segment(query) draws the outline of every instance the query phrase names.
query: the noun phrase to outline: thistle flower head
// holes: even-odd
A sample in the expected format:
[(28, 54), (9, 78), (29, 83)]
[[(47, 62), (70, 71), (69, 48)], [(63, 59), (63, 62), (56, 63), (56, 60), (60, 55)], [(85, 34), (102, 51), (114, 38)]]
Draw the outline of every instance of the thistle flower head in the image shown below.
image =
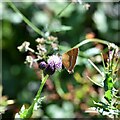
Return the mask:
[(55, 66), (56, 71), (57, 70), (61, 70), (62, 68), (62, 58), (60, 56), (56, 55), (51, 55), (53, 56), (50, 56), (47, 62), (48, 62), (48, 64), (52, 65), (50, 66)]

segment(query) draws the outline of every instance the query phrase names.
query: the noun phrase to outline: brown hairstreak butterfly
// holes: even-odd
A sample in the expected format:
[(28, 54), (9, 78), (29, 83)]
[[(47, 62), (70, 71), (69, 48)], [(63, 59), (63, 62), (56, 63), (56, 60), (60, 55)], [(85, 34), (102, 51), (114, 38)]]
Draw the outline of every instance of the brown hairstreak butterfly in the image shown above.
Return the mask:
[(74, 70), (74, 66), (75, 68), (76, 61), (78, 54), (79, 49), (77, 48), (72, 48), (72, 49), (64, 53), (63, 52), (62, 59), (62, 63), (69, 73), (72, 73)]

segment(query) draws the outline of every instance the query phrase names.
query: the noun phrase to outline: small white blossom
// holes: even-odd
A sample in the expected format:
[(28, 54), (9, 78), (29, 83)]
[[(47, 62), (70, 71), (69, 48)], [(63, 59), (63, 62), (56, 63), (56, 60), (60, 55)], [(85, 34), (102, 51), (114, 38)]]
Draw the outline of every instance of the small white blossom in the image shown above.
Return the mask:
[(30, 56), (27, 56), (26, 58), (26, 62), (24, 63), (28, 63), (30, 67), (31, 68), (33, 64), (33, 62), (35, 62), (34, 58)]
[(37, 43), (44, 44), (45, 43), (45, 39), (43, 38), (38, 38), (35, 40)]
[(22, 43), (22, 45), (17, 47), (20, 52), (27, 52), (28, 50), (32, 52), (34, 52), (34, 50), (30, 48), (29, 47), (30, 43), (26, 41)]

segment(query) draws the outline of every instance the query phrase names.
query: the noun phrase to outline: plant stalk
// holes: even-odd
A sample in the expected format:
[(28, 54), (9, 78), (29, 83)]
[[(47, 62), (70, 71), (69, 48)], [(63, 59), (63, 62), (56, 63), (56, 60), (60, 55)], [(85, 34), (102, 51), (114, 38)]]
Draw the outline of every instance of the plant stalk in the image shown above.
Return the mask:
[(46, 76), (42, 78), (42, 81), (40, 87), (34, 100), (31, 105), (28, 109), (25, 109), (25, 111), (21, 113), (20, 112), (20, 117), (24, 119), (29, 118), (32, 116), (35, 104), (37, 103), (38, 99), (40, 99), (42, 90), (45, 84), (47, 79), (48, 79), (49, 75), (46, 75)]

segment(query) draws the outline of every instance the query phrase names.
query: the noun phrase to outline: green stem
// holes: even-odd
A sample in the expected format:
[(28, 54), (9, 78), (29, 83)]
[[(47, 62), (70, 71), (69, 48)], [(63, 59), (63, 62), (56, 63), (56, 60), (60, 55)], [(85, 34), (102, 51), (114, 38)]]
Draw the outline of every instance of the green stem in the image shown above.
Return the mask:
[[(103, 68), (104, 68), (104, 70), (106, 70), (105, 61), (104, 61), (103, 53), (101, 53), (102, 63), (103, 63)], [(104, 71), (105, 72), (105, 71)]]
[(17, 13), (21, 16), (25, 23), (29, 26), (37, 33), (43, 37), (45, 37), (44, 33), (33, 24), (22, 14), (10, 0), (7, 0), (8, 5)]
[(60, 97), (61, 97), (62, 99), (65, 94), (62, 88), (61, 87), (60, 80), (58, 78), (59, 73), (57, 73), (53, 76), (57, 79), (54, 81), (56, 90)]
[(40, 87), (34, 100), (32, 104), (34, 105), (38, 100), (40, 98), (41, 92), (43, 88), (44, 84), (45, 85), (47, 78), (48, 80), (49, 75), (45, 75), (47, 76), (43, 77), (42, 82)]
[[(111, 43), (104, 40), (102, 40), (95, 38), (93, 39), (86, 39), (74, 46), (73, 48), (78, 48), (90, 42), (95, 42), (103, 44), (108, 46), (108, 45)], [(66, 50), (66, 48), (60, 45), (59, 44), (59, 48), (64, 51)], [(70, 47), (70, 49), (68, 51), (72, 49)]]
[(42, 90), (45, 84), (47, 79), (48, 79), (49, 75), (46, 75), (46, 76), (42, 78), (42, 81), (40, 87), (34, 100), (31, 105), (27, 110), (26, 112), (26, 108), (24, 112), (20, 114), (21, 118), (25, 118), (23, 119), (30, 118), (32, 116), (35, 104), (35, 102), (36, 104), (41, 95)]
[(102, 40), (94, 38), (95, 39), (87, 39), (81, 42), (72, 48), (80, 47), (85, 44), (89, 43), (90, 42), (96, 42), (101, 43), (107, 45), (110, 43), (111, 42), (109, 42)]
[(72, 2), (69, 3), (61, 10), (57, 13), (57, 15), (52, 18), (47, 26), (47, 31), (50, 32), (51, 32), (50, 29), (50, 27), (54, 19), (56, 18), (56, 19), (60, 17), (60, 16), (64, 11), (64, 10), (68, 8), (69, 4), (70, 6)]
[(59, 17), (68, 6), (71, 5), (72, 2), (71, 2), (65, 6), (56, 16), (57, 17)]

